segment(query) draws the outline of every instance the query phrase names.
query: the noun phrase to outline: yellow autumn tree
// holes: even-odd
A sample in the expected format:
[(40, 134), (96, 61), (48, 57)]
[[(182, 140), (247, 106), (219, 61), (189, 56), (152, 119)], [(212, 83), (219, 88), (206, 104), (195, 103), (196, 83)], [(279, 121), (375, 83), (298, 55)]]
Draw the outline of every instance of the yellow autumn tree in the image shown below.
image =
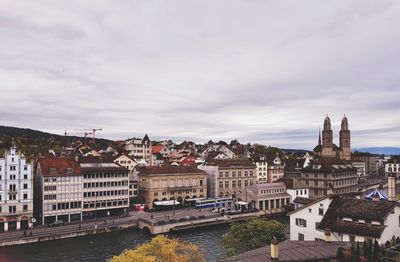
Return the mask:
[(198, 246), (194, 244), (187, 242), (180, 241), (176, 239), (171, 239), (161, 235), (160, 235), (155, 237), (149, 242), (138, 247), (136, 249), (123, 251), (119, 256), (116, 256), (111, 259), (111, 262), (179, 262), (206, 262), (204, 255)]

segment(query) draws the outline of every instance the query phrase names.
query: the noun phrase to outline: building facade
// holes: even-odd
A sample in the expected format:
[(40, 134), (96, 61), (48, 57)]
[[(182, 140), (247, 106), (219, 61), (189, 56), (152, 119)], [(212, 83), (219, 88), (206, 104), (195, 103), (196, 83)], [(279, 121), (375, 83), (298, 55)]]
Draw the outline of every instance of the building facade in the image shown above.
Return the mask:
[(129, 151), (129, 156), (142, 158), (146, 161), (147, 165), (152, 165), (152, 145), (150, 140), (147, 134), (146, 134), (143, 139), (135, 138), (130, 139), (126, 141), (125, 150)]
[(32, 165), (28, 163), (23, 154), (17, 151), (15, 146), (13, 146), (5, 153), (4, 158), (0, 158), (0, 232), (2, 231), (26, 229), (32, 226), (33, 208), (33, 186)]
[[(229, 196), (234, 197), (238, 194), (244, 193), (244, 189), (257, 183), (257, 173), (256, 165), (249, 160), (214, 160), (206, 163), (205, 167), (216, 167), (214, 168), (208, 168), (198, 167), (206, 171), (209, 176), (209, 179), (214, 179), (211, 183), (215, 184), (215, 190), (216, 196)], [(217, 177), (214, 172), (216, 169), (218, 173)], [(211, 171), (213, 173), (208, 173), (207, 170)]]
[(176, 200), (182, 204), (185, 199), (202, 198), (207, 198), (207, 174), (203, 171), (195, 167), (187, 166), (170, 166), (158, 167), (152, 166), (154, 167), (145, 167), (141, 169), (138, 175), (139, 177), (139, 196), (144, 199), (145, 203), (149, 208), (153, 208), (153, 202), (172, 200)]
[(394, 201), (366, 200), (344, 195), (336, 195), (331, 197), (327, 196), (302, 207), (290, 213), (290, 234), (291, 240), (320, 240), (344, 242), (362, 242), (370, 240), (376, 240), (381, 245), (391, 240), (393, 236), (398, 236), (400, 232), (399, 222), (400, 208)]
[(351, 158), (353, 162), (364, 162), (365, 164), (365, 173), (368, 174), (377, 174), (378, 172), (378, 164), (377, 166), (378, 157), (368, 153), (354, 152), (356, 153), (353, 153)]
[(100, 157), (88, 157), (79, 159), (82, 175), (83, 173), (83, 219), (87, 219), (101, 217), (106, 217), (112, 215), (116, 215), (127, 214), (129, 205), (129, 170), (113, 162), (112, 160)]
[(385, 177), (387, 177), (391, 174), (395, 174), (397, 179), (400, 179), (400, 159), (398, 158), (391, 158), (391, 159), (387, 161), (384, 165), (385, 175)]
[(35, 218), (43, 225), (47, 225), (59, 220), (66, 222), (78, 221), (82, 221), (83, 184), (83, 176), (79, 165), (74, 158), (62, 157), (45, 157), (38, 160), (35, 176), (35, 199), (34, 203), (35, 209)]
[(250, 202), (252, 207), (254, 207), (260, 210), (275, 210), (279, 209), (283, 210), (285, 206), (291, 202), (291, 197), (286, 191), (286, 187), (284, 183), (260, 183), (249, 187), (245, 189), (245, 192), (242, 192), (239, 196), (239, 200)]
[(345, 161), (334, 158), (322, 158), (318, 160), (314, 160), (308, 167), (302, 169), (301, 179), (309, 189), (309, 193), (310, 197), (319, 197), (334, 193), (335, 194), (339, 194), (352, 192), (356, 192), (358, 188), (358, 180), (357, 169)]

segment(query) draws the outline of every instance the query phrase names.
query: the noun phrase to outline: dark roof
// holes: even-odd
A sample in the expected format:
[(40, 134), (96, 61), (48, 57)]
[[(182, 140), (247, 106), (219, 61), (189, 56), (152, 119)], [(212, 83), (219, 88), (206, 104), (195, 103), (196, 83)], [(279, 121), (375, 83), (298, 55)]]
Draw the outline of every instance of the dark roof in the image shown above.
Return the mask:
[[(337, 251), (339, 247), (344, 247), (348, 244), (345, 242), (335, 242), (313, 241), (285, 241), (278, 244), (279, 250), (279, 261), (283, 262), (306, 261), (314, 261), (334, 259), (336, 258)], [(273, 261), (271, 257), (271, 251), (269, 245), (231, 257), (220, 260), (221, 261), (234, 262), (232, 261), (253, 262), (268, 262)]]
[[(73, 176), (82, 175), (80, 165), (71, 157), (45, 157), (39, 159), (39, 162), (41, 173), (43, 177), (50, 176)], [(71, 173), (67, 174), (67, 168), (72, 168), (72, 175)], [(53, 172), (50, 171), (52, 168)]]
[(163, 174), (206, 174), (205, 172), (193, 166), (149, 166), (145, 167), (141, 167), (139, 175), (144, 175)]
[(293, 201), (293, 203), (295, 203), (303, 205), (307, 205), (315, 201), (315, 199), (309, 198), (300, 197), (296, 197)]
[[(334, 232), (379, 238), (385, 227), (381, 225), (375, 225), (369, 224), (373, 221), (383, 222), (384, 219), (388, 216), (397, 203), (390, 201), (373, 201), (362, 199), (353, 198), (345, 196), (335, 196), (332, 201), (319, 226), (320, 229), (326, 229), (328, 228)], [(343, 221), (342, 218), (349, 218), (354, 221)], [(367, 223), (358, 223), (360, 219), (365, 221)]]
[(226, 167), (231, 168), (238, 168), (242, 167), (251, 168), (256, 168), (256, 165), (254, 164), (249, 160), (234, 160), (228, 159), (230, 160), (213, 160), (208, 162), (207, 165), (210, 166)]
[(285, 185), (287, 189), (302, 189), (309, 188), (309, 186), (308, 186), (303, 182), (302, 181), (295, 178), (281, 178), (276, 181), (277, 182), (283, 182)]
[(83, 157), (79, 158), (79, 164), (80, 162), (81, 169), (83, 172), (102, 171), (124, 171), (128, 172), (129, 170), (126, 168), (118, 164), (114, 163), (113, 158), (106, 157), (100, 156), (97, 157), (91, 156), (87, 157)]
[[(352, 171), (356, 171), (358, 170), (354, 167), (353, 167), (349, 161), (343, 160), (339, 158), (331, 157), (321, 157), (321, 158), (311, 161), (310, 165), (302, 169), (303, 172), (335, 172), (346, 171), (344, 172)], [(322, 166), (320, 168), (316, 169), (313, 167), (316, 165)]]

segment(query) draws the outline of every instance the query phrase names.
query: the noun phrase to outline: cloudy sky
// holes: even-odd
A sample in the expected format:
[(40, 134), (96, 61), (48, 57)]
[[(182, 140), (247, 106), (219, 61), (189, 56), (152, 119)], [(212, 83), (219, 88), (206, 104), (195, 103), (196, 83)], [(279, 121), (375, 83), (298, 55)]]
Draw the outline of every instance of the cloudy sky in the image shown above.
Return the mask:
[(104, 128), (99, 135), (106, 138), (123, 139), (148, 133), (151, 138), (161, 139), (168, 138), (178, 141), (189, 139), (199, 142), (237, 139), (241, 142), (261, 143), (289, 148), (311, 148), (316, 144), (318, 131), (326, 114), (330, 115), (336, 138), (343, 113), (348, 116), (352, 137), (353, 147), (381, 146), (400, 146), (400, 0), (319, 1), (216, 0), (115, 1), (30, 1), (0, 0), (0, 124), (43, 130), (60, 134), (82, 128)]

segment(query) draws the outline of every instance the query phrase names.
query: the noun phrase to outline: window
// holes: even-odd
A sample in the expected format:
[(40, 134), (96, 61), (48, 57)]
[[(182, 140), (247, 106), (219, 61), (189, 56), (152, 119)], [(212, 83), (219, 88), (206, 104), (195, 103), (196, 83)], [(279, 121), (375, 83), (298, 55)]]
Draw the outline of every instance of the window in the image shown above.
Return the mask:
[(28, 189), (28, 184), (23, 184), (23, 189)]
[(300, 233), (298, 233), (298, 240), (300, 241), (304, 241), (304, 234)]
[(71, 168), (67, 168), (66, 171), (67, 174), (72, 174), (73, 173), (73, 169)]
[(312, 209), (310, 208), (308, 209), (309, 213), (312, 213)]
[(28, 211), (28, 205), (23, 205), (23, 210), (24, 212)]
[(306, 227), (307, 225), (307, 224), (306, 220), (300, 218), (296, 218), (296, 225), (302, 227)]
[(324, 209), (323, 208), (319, 208), (319, 215), (323, 216), (324, 214)]
[(355, 242), (355, 236), (354, 235), (350, 235), (349, 238), (350, 243), (351, 242)]
[(26, 194), (23, 194), (23, 199), (26, 200), (28, 199), (28, 194), (24, 193)]
[(319, 227), (320, 222), (316, 222), (315, 225), (315, 229), (318, 230), (319, 230), (318, 225)]

